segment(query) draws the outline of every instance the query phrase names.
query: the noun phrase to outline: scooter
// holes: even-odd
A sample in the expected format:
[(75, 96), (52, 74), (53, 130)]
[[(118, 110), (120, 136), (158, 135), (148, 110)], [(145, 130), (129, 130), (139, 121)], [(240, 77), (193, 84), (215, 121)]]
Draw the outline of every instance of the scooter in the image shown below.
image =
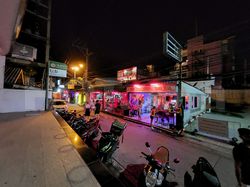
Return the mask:
[(187, 187), (221, 187), (221, 185), (217, 175), (215, 171), (209, 162), (203, 157), (199, 157), (195, 165), (192, 166), (193, 171), (194, 175), (193, 180), (191, 176), (188, 172), (185, 173), (184, 178), (184, 186)]
[(60, 112), (58, 112), (61, 117), (68, 123), (70, 124), (76, 117), (77, 116), (76, 111), (75, 109), (74, 111), (70, 113), (71, 112), (66, 111)]
[(79, 132), (77, 132), (81, 137), (84, 142), (88, 144), (95, 138), (98, 136), (99, 132), (100, 125), (99, 123), (99, 119), (95, 118), (94, 118), (92, 119), (91, 119), (87, 122), (81, 125), (81, 129), (80, 127), (77, 131)]
[[(149, 150), (151, 154), (147, 154), (143, 152), (140, 153), (144, 156), (143, 157), (149, 162), (146, 164), (138, 164), (128, 165), (124, 171), (120, 174), (120, 179), (124, 182), (126, 186), (143, 187), (167, 186), (174, 186), (179, 185), (175, 182), (171, 182), (171, 185), (166, 179), (168, 174), (171, 173), (173, 174), (175, 170), (170, 167), (169, 164), (169, 151), (166, 147), (162, 146), (158, 147), (156, 151), (153, 153), (148, 142), (144, 143)], [(177, 159), (174, 159), (174, 163), (179, 163), (179, 159), (175, 158)]]
[(105, 162), (110, 161), (111, 158), (116, 149), (119, 147), (120, 142), (120, 138), (123, 134), (124, 131), (127, 125), (127, 123), (123, 123), (119, 122), (116, 118), (116, 120), (114, 120), (112, 124), (109, 132), (101, 132), (101, 137), (97, 145), (97, 156), (101, 161)]

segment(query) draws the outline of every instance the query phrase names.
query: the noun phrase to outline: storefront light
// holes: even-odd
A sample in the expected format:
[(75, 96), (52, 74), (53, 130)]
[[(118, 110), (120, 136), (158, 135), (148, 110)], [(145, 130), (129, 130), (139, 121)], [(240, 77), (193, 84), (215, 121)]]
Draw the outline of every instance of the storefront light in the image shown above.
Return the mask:
[(134, 87), (137, 88), (141, 88), (142, 86), (138, 84), (135, 84)]
[(65, 88), (65, 86), (63, 85), (59, 85), (59, 88)]
[(151, 83), (150, 85), (153, 87), (159, 87), (161, 86), (157, 83)]
[(57, 92), (61, 92), (61, 89), (59, 88), (58, 87)]

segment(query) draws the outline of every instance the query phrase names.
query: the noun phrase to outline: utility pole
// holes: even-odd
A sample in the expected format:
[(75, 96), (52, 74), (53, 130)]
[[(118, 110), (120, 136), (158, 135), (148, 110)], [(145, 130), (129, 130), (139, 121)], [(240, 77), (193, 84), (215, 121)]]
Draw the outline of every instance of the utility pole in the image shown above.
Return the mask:
[(89, 87), (88, 82), (88, 68), (89, 58), (93, 53), (89, 51), (88, 47), (87, 49), (86, 47), (83, 52), (83, 53), (85, 56), (86, 65), (85, 68), (85, 80), (84, 78), (85, 88), (86, 100), (89, 101), (89, 90), (88, 85)]
[(51, 6), (52, 8), (51, 3), (52, 3), (51, 0), (49, 0), (48, 3), (48, 14), (47, 29), (46, 46), (45, 60), (46, 66), (46, 84), (45, 101), (45, 110), (49, 110), (49, 101), (48, 103), (49, 97), (48, 97), (50, 84), (49, 71), (49, 60), (50, 44), (50, 36), (51, 20)]
[(182, 63), (181, 61), (177, 62), (179, 63), (179, 68), (178, 85), (177, 101), (177, 105), (176, 120), (176, 126), (177, 134), (181, 135), (180, 134), (182, 133), (183, 129), (184, 112), (184, 110), (183, 112), (185, 106), (183, 106), (182, 101), (183, 103), (182, 98), (181, 92), (182, 88)]
[(177, 100), (177, 104), (178, 108), (181, 102), (180, 99), (181, 101), (181, 87), (182, 73), (182, 62), (179, 62), (179, 70), (178, 83), (178, 87)]
[(83, 47), (79, 45), (75, 44), (72, 45), (77, 48), (81, 53), (82, 54), (85, 56), (85, 73), (83, 75), (83, 79), (82, 86), (83, 92), (85, 92), (86, 97), (86, 101), (90, 100), (89, 99), (88, 81), (88, 69), (89, 57), (94, 54), (93, 53), (92, 51), (91, 53), (87, 47)]

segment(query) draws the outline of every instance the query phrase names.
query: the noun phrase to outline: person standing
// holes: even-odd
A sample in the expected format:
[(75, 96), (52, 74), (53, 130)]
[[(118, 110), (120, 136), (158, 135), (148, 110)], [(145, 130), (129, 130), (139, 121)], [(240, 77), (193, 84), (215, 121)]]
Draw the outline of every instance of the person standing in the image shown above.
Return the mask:
[(90, 112), (91, 106), (88, 101), (87, 101), (85, 105), (85, 115), (88, 119), (90, 116)]
[(138, 118), (141, 119), (142, 107), (142, 101), (143, 100), (139, 99), (138, 104), (138, 109), (137, 114), (138, 112)]
[(150, 120), (151, 129), (153, 129), (153, 120), (155, 116), (156, 112), (156, 108), (157, 107), (153, 106), (150, 113), (150, 118), (151, 122)]
[(95, 109), (95, 114), (98, 118), (99, 116), (100, 111), (101, 107), (101, 103), (100, 105), (99, 100), (96, 100)]
[(93, 99), (90, 104), (91, 107), (90, 112), (90, 116), (94, 115), (95, 107), (95, 103), (94, 99)]
[(237, 179), (238, 185), (239, 186), (245, 186), (250, 187), (250, 129), (244, 128), (239, 128), (238, 131), (239, 135), (242, 140), (242, 143), (237, 144), (233, 149), (233, 154), (235, 165), (235, 174)]

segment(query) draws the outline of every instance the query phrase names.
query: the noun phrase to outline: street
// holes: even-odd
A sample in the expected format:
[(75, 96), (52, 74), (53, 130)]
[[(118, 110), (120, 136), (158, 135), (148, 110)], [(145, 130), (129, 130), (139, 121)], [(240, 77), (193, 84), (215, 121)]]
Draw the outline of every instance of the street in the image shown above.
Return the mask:
[[(175, 169), (175, 177), (170, 174), (168, 177), (168, 181), (174, 181), (178, 182), (179, 186), (184, 186), (184, 175), (187, 170), (192, 175), (192, 171), (191, 169), (192, 165), (196, 163), (197, 159), (201, 156), (206, 158), (214, 168), (220, 180), (222, 186), (226, 186), (231, 187), (236, 186), (236, 179), (234, 173), (234, 167), (232, 155), (230, 150), (226, 152), (223, 150), (215, 149), (209, 145), (200, 144), (198, 141), (189, 141), (188, 138), (178, 137), (172, 137), (168, 135), (163, 132), (154, 132), (148, 127), (126, 121), (128, 125), (124, 132), (124, 138), (120, 145), (119, 149), (113, 154), (114, 160), (112, 164), (120, 170), (126, 167), (126, 165), (131, 164), (146, 163), (145, 158), (140, 157), (142, 151), (148, 154), (148, 150), (145, 146), (145, 141), (149, 142), (153, 151), (158, 147), (163, 145), (169, 149), (170, 153), (170, 166)], [(100, 117), (100, 123), (103, 131), (109, 131), (110, 126), (112, 122), (116, 117), (102, 113)], [(174, 164), (173, 162), (174, 158), (180, 158), (180, 164)], [(82, 113), (82, 107), (73, 107), (79, 112), (77, 113)], [(125, 122), (124, 120), (117, 118), (119, 121)], [(119, 164), (115, 163), (118, 162)]]

